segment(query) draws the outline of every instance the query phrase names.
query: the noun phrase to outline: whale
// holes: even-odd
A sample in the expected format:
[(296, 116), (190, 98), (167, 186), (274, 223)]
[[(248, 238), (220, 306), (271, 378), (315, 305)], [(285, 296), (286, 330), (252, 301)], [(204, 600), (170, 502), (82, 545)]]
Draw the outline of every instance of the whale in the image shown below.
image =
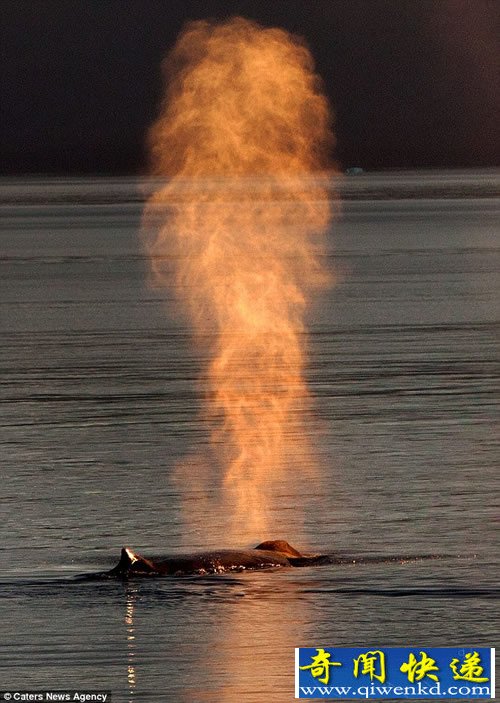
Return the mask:
[(202, 576), (207, 575), (260, 570), (275, 570), (290, 567), (299, 567), (333, 565), (402, 564), (431, 559), (440, 559), (447, 555), (429, 554), (397, 555), (303, 554), (284, 540), (267, 540), (250, 549), (224, 549), (168, 556), (160, 559), (154, 559), (143, 556), (126, 546), (122, 547), (118, 564), (109, 570), (96, 573), (89, 573), (75, 576), (72, 580), (83, 581), (90, 581), (114, 579), (123, 581), (144, 577), (163, 577)]
[(125, 580), (137, 577), (205, 575), (264, 569), (274, 569), (286, 567), (302, 567), (326, 562), (329, 558), (324, 555), (305, 555), (283, 540), (267, 540), (250, 549), (236, 550), (225, 549), (166, 557), (160, 560), (155, 560), (142, 556), (128, 547), (123, 547), (118, 564), (109, 571), (95, 575), (96, 577)]

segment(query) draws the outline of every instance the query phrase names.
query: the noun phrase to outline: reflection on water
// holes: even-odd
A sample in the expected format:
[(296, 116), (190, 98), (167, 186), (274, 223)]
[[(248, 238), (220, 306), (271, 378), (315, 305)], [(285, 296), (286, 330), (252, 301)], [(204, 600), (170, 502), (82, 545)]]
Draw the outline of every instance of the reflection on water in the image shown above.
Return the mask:
[(126, 608), (125, 621), (127, 636), (127, 680), (129, 692), (129, 702), (133, 703), (136, 684), (136, 662), (135, 658), (136, 652), (134, 618), (134, 611), (136, 604), (137, 596), (138, 592), (137, 588), (132, 585), (127, 585), (126, 594)]
[(220, 622), (212, 622), (212, 628), (204, 633), (204, 655), (199, 664), (196, 684), (182, 693), (182, 700), (189, 703), (194, 700), (206, 703), (218, 701), (225, 703), (248, 699), (285, 701), (293, 698), (293, 682), (291, 676), (291, 654), (294, 650), (296, 632), (293, 623), (297, 599), (297, 589), (292, 582), (284, 583), (278, 599), (268, 590), (270, 586), (259, 587), (259, 583), (254, 583), (251, 592), (242, 591), (239, 596), (224, 605), (224, 614)]
[[(193, 466), (193, 486), (176, 483), (172, 468), (190, 446), (202, 454), (210, 446), (206, 430), (200, 425), (198, 380), (208, 358), (192, 347), (186, 321), (165, 317), (171, 302), (145, 286), (147, 265), (137, 247), (141, 207), (133, 181), (0, 182), (0, 313), (2, 329), (0, 393), (3, 516), (0, 527), (1, 680), (4, 687), (110, 688), (116, 701), (289, 701), (293, 698), (294, 646), (453, 644), (491, 645), (498, 631), (495, 485), (498, 469), (495, 409), (498, 386), (499, 202), (493, 196), (499, 176), (488, 174), (389, 174), (347, 179), (342, 218), (330, 234), (327, 253), (345, 276), (309, 315), (307, 383), (314, 399), (313, 413), (303, 430), (313, 442), (323, 475), (307, 483), (296, 473), (281, 485), (272, 525), (292, 524), (291, 534), (269, 534), (269, 538), (285, 538), (298, 549), (362, 555), (365, 560), (321, 567), (198, 578), (147, 580), (135, 583), (62, 583), (58, 579), (114, 566), (123, 543), (152, 556), (206, 545), (207, 523), (224, 538), (227, 515), (202, 510)], [(451, 556), (427, 561), (387, 562), (387, 556), (431, 553)], [(294, 516), (306, 505), (303, 538), (293, 532)], [(187, 501), (195, 518), (187, 531), (178, 506)]]
[[(239, 700), (266, 700), (287, 701), (293, 697), (293, 658), (299, 635), (299, 626), (311, 618), (302, 596), (303, 582), (292, 579), (281, 579), (273, 585), (274, 573), (260, 574), (263, 579), (230, 576), (219, 578), (182, 579), (181, 583), (174, 585), (161, 581), (126, 585), (126, 601), (125, 610), (126, 636), (127, 686), (129, 703), (144, 694), (151, 700), (163, 700), (164, 691), (168, 690), (173, 699), (187, 702), (211, 703), (217, 701), (232, 703)], [(155, 602), (162, 603), (163, 613), (156, 611), (157, 622), (152, 626), (149, 611)], [(168, 629), (175, 624), (176, 646), (172, 646)], [(155, 660), (154, 670), (151, 669), (151, 657)]]

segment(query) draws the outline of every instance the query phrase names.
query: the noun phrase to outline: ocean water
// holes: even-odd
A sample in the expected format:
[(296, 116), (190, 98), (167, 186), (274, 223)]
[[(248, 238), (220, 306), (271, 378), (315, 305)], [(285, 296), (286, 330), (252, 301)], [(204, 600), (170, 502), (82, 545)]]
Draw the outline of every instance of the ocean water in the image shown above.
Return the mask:
[[(328, 232), (327, 265), (338, 274), (336, 285), (317, 299), (309, 310), (307, 378), (315, 403), (306, 428), (316, 448), (322, 474), (311, 484), (294, 473), (283, 487), (282, 510), (293, 516), (307, 508), (301, 532), (275, 535), (306, 549), (357, 557), (378, 556), (378, 562), (176, 579), (94, 583), (74, 582), (73, 576), (113, 566), (124, 543), (146, 554), (172, 553), (204, 545), (207, 533), (224, 530), (224, 516), (215, 511), (196, 514), (197, 489), (172, 480), (172, 466), (189, 452), (207, 449), (207, 431), (200, 419), (200, 378), (207, 355), (192, 345), (189, 325), (177, 308), (172, 291), (151, 290), (138, 234), (145, 186), (132, 179), (4, 179), (0, 181), (0, 441), (1, 463), (0, 579), (1, 621), (0, 689), (111, 689), (114, 701), (260, 702), (294, 700), (294, 646), (493, 646), (498, 632), (498, 437), (498, 353), (500, 173), (484, 172), (408, 172), (352, 176), (331, 188), (340, 190), (343, 210)], [(182, 505), (195, 505), (193, 523), (186, 525)], [(435, 559), (407, 560), (404, 556), (431, 554)]]

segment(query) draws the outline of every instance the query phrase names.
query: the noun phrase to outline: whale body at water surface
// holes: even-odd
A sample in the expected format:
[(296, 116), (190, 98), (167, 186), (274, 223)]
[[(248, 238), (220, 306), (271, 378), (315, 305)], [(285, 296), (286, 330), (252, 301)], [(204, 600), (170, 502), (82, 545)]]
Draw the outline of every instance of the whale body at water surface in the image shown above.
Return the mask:
[(154, 561), (135, 553), (125, 546), (122, 550), (120, 560), (117, 566), (101, 575), (105, 577), (123, 579), (142, 576), (175, 576), (232, 572), (270, 568), (312, 565), (327, 562), (329, 558), (321, 555), (307, 556), (303, 555), (283, 540), (265, 541), (253, 549), (241, 550), (215, 550), (206, 552), (168, 557), (162, 560)]
[(138, 577), (203, 575), (287, 567), (296, 567), (315, 566), (327, 564), (343, 565), (356, 564), (404, 563), (428, 559), (442, 558), (442, 555), (399, 555), (395, 556), (320, 554), (312, 555), (304, 555), (283, 540), (272, 540), (263, 542), (252, 549), (234, 550), (215, 550), (191, 554), (176, 555), (156, 560), (146, 558), (126, 547), (122, 548), (119, 563), (109, 571), (83, 575), (76, 578), (83, 580), (120, 579), (125, 580)]

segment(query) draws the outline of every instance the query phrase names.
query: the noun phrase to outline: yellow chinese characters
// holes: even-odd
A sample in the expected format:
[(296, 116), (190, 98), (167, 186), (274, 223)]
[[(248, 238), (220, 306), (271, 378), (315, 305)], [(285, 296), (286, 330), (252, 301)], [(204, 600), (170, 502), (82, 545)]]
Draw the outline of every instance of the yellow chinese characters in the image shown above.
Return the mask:
[(408, 662), (403, 663), (400, 668), (400, 672), (407, 673), (408, 680), (412, 683), (422, 680), (426, 676), (435, 681), (438, 681), (438, 677), (434, 674), (429, 672), (439, 670), (434, 659), (430, 658), (425, 652), (421, 651), (420, 652), (421, 657), (419, 661), (414, 654), (410, 653)]
[(460, 663), (460, 659), (454, 658), (449, 665), (453, 672), (453, 678), (456, 680), (462, 680), (472, 682), (487, 682), (489, 677), (482, 677), (481, 675), (485, 669), (481, 665), (481, 661), (479, 653), (475, 651), (466, 654), (463, 662), (459, 670), (457, 665)]
[[(357, 658), (353, 660), (354, 664), (354, 677), (358, 677), (360, 673), (363, 675), (369, 675), (370, 680), (377, 679), (382, 683), (384, 683), (386, 678), (385, 659), (385, 654), (379, 650), (375, 650), (371, 651), (368, 651), (363, 654), (360, 654)], [(361, 673), (360, 670), (360, 666), (362, 665)]]
[(298, 667), (302, 670), (310, 669), (313, 677), (318, 679), (321, 683), (328, 684), (330, 675), (330, 667), (335, 666), (341, 666), (341, 662), (333, 662), (329, 661), (331, 654), (320, 648), (316, 648), (318, 653), (317, 655), (311, 657), (312, 663), (309, 665)]

